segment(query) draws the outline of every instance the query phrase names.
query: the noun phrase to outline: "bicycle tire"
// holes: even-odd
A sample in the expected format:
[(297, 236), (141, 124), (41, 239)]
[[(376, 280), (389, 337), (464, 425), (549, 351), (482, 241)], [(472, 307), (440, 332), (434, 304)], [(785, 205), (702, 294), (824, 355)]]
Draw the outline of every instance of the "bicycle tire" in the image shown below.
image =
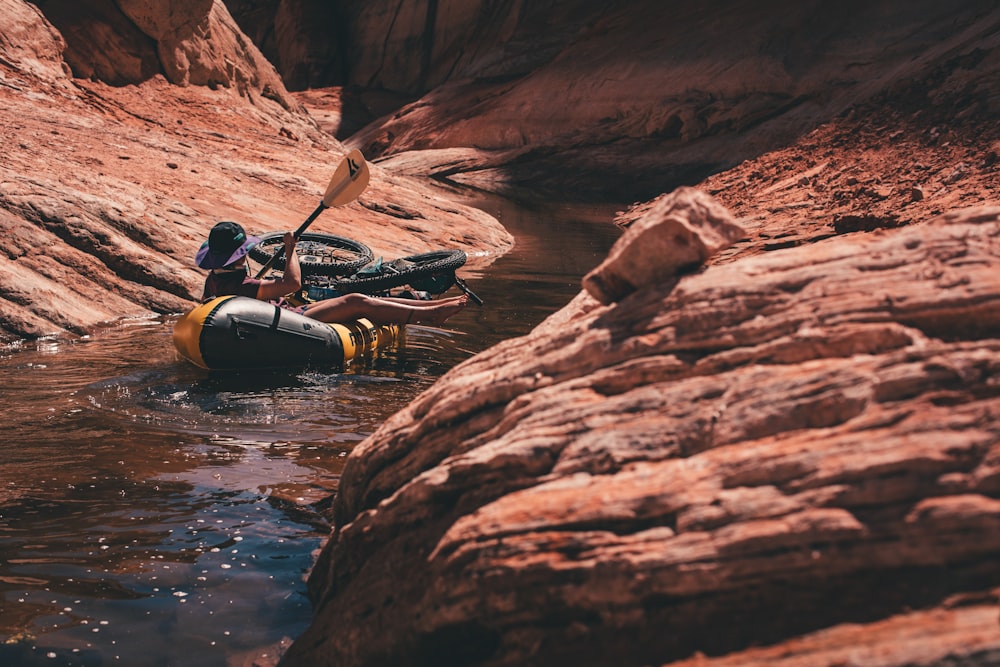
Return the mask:
[(342, 278), (333, 281), (335, 288), (344, 293), (355, 292), (374, 294), (399, 286), (409, 285), (415, 289), (427, 291), (436, 294), (443, 293), (454, 283), (454, 272), (467, 262), (466, 252), (457, 249), (432, 251), (398, 258), (404, 262), (413, 265), (391, 273), (383, 273), (378, 275)]
[[(305, 232), (299, 239), (296, 250), (303, 275), (350, 276), (374, 258), (372, 250), (364, 244), (351, 239), (330, 234)], [(260, 242), (249, 250), (250, 257), (261, 264), (266, 264), (283, 241), (284, 232), (277, 232), (263, 235)], [(273, 269), (281, 271), (285, 268), (285, 259), (283, 255), (272, 265)]]

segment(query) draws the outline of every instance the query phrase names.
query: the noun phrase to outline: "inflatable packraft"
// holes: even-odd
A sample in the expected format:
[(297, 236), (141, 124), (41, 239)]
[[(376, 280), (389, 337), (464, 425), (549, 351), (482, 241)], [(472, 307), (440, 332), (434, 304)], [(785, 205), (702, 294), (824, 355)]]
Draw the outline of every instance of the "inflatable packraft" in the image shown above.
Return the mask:
[(174, 327), (173, 340), (179, 354), (197, 366), (208, 369), (262, 368), (307, 365), (341, 368), (348, 362), (369, 352), (393, 344), (399, 335), (399, 327), (395, 325), (378, 326), (364, 319), (346, 323), (327, 324), (260, 300), (247, 297), (222, 296), (197, 306), (180, 318)]

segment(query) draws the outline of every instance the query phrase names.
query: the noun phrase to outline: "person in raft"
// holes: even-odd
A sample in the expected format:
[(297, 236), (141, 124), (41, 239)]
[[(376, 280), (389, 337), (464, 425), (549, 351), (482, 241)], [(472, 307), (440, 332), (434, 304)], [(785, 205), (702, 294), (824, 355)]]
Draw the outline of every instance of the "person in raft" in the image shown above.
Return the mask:
[(248, 236), (240, 224), (225, 220), (215, 225), (195, 257), (198, 267), (211, 270), (205, 281), (202, 301), (225, 295), (245, 296), (267, 301), (317, 320), (329, 323), (365, 318), (376, 324), (440, 324), (463, 309), (468, 303), (467, 295), (431, 301), (416, 301), (351, 293), (296, 307), (286, 303), (283, 298), (301, 288), (301, 270), (295, 249), (296, 239), (290, 231), (283, 236), (286, 260), (285, 270), (280, 278), (257, 279), (250, 275), (246, 257), (250, 249), (260, 241), (259, 237)]

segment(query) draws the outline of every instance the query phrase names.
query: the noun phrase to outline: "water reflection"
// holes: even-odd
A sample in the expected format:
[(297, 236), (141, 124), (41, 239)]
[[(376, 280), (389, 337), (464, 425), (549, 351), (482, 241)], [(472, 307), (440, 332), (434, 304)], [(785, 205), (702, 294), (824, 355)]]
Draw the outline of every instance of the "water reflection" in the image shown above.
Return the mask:
[(485, 205), (517, 236), (516, 249), (484, 272), (462, 271), (469, 284), (486, 302), (485, 308), (470, 307), (449, 321), (446, 329), (410, 326), (402, 343), (340, 373), (321, 368), (212, 373), (179, 361), (172, 348), (172, 318), (126, 321), (81, 341), (46, 340), (0, 354), (5, 436), (0, 452), (0, 631), (0, 665), (221, 665), (261, 655), (302, 632), (311, 614), (302, 579), (328, 530), (322, 511), (353, 447), (454, 365), (496, 342), (526, 332), (578, 293), (580, 277), (602, 259), (617, 233), (609, 223), (612, 211), (530, 210), (488, 201)]

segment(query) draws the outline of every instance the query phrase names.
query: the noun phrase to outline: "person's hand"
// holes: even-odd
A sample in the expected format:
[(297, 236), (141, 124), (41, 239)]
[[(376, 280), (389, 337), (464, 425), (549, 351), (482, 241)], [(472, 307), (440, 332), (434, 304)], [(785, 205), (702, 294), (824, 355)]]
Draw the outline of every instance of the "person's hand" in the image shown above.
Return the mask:
[(292, 232), (285, 232), (283, 239), (285, 251), (286, 256), (290, 256), (294, 250), (297, 240)]

